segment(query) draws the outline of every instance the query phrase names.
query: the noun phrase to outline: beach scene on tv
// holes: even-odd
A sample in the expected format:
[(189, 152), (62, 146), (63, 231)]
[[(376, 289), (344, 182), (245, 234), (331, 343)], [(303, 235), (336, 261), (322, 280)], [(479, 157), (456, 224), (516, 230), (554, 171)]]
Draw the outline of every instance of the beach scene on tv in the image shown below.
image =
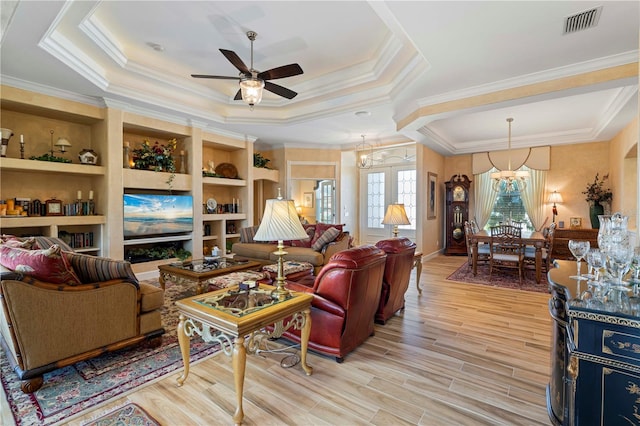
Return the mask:
[(193, 231), (193, 198), (189, 195), (161, 195), (139, 194), (124, 194), (124, 237), (157, 236), (165, 234), (185, 233)]

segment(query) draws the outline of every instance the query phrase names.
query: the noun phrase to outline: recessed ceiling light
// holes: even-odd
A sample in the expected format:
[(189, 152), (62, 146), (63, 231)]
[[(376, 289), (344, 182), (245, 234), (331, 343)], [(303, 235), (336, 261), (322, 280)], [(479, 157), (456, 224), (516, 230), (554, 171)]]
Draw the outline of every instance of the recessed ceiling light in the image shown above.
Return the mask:
[(369, 111), (358, 111), (354, 114), (358, 117), (366, 117), (371, 116), (371, 112)]
[(164, 46), (161, 45), (156, 43), (151, 42), (147, 42), (148, 47), (149, 46), (156, 51), (157, 51), (161, 52), (165, 50)]

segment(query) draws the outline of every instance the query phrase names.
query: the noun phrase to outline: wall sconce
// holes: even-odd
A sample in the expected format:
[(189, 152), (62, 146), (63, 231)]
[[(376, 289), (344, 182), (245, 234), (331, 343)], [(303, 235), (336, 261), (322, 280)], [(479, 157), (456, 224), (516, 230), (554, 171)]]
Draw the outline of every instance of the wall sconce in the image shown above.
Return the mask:
[(552, 210), (553, 216), (552, 222), (555, 222), (555, 219), (558, 214), (556, 203), (562, 203), (563, 201), (561, 194), (555, 190), (553, 192), (549, 194), (548, 201), (546, 202), (550, 203), (554, 203), (553, 204)]

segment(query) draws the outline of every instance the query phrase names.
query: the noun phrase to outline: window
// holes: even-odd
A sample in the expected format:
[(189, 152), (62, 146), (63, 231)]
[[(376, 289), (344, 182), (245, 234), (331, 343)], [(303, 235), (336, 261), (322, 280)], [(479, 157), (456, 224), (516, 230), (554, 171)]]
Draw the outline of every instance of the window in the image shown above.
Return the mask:
[(367, 180), (367, 227), (372, 228), (385, 228), (381, 223), (384, 217), (385, 211), (385, 173), (383, 172), (368, 173)]
[(397, 202), (404, 204), (405, 210), (410, 222), (410, 225), (400, 225), (398, 229), (408, 229), (415, 230), (417, 213), (416, 204), (417, 185), (416, 170), (414, 169), (407, 169), (403, 170), (398, 170), (396, 175), (397, 183)]
[(502, 222), (506, 222), (510, 220), (514, 222), (520, 222), (524, 223), (523, 229), (525, 229), (533, 231), (534, 229), (528, 216), (521, 197), (519, 189), (517, 188), (509, 192), (506, 189), (506, 183), (502, 182), (500, 186), (500, 190), (488, 222), (485, 228), (488, 229), (493, 226), (495, 226)]

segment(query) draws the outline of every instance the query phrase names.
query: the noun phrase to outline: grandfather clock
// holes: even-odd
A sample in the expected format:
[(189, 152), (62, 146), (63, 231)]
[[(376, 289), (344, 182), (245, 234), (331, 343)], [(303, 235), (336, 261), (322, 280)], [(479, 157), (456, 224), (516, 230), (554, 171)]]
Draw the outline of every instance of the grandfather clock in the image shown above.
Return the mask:
[(464, 230), (464, 222), (469, 220), (469, 191), (471, 182), (466, 175), (453, 175), (449, 182), (445, 182), (446, 194), (445, 198), (446, 202), (446, 209), (445, 213), (446, 219), (446, 244), (445, 255), (467, 255), (466, 237)]

